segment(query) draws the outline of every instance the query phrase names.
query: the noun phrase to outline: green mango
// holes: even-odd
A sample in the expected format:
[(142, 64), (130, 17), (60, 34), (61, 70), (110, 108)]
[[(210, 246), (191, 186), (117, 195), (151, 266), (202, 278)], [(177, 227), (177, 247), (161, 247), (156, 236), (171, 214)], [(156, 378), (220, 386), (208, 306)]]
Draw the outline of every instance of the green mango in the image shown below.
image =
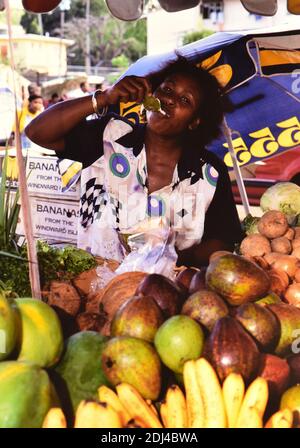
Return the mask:
[(11, 354), (15, 347), (17, 339), (17, 331), (14, 312), (9, 302), (4, 295), (0, 295), (0, 361), (4, 360)]
[(8, 361), (0, 362), (0, 428), (38, 428), (42, 427), (43, 421), (50, 408), (55, 405), (57, 400), (54, 389), (50, 381), (47, 373), (39, 367), (28, 362)]
[(14, 305), (16, 316), (16, 320), (19, 328), (18, 332), (19, 336), (17, 345), (18, 349), (18, 360), (31, 362), (41, 367), (51, 367), (58, 363), (63, 350), (63, 335), (61, 325), (57, 315), (53, 309), (48, 305), (40, 300), (29, 298), (14, 299)]
[(104, 345), (108, 339), (96, 332), (90, 331), (85, 331), (73, 335), (66, 340), (65, 345), (65, 352), (59, 364), (56, 366), (55, 371), (59, 377), (53, 378), (65, 406), (71, 414), (75, 412), (78, 405), (82, 400), (98, 398), (97, 390), (102, 385), (109, 385), (102, 370), (101, 363), (101, 357)]

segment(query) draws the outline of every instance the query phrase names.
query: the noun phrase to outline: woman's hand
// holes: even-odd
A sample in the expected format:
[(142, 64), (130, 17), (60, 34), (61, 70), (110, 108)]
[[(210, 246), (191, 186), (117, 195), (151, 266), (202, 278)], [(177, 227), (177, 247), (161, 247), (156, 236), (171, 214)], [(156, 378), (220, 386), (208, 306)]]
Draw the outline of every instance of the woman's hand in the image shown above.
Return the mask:
[(126, 103), (129, 102), (133, 102), (142, 103), (145, 97), (152, 94), (151, 85), (147, 78), (134, 76), (126, 76), (119, 81), (111, 87), (105, 90), (102, 95), (98, 95), (100, 99), (103, 95), (103, 98), (101, 102), (103, 105), (103, 100), (106, 105), (118, 104), (116, 103), (122, 102)]

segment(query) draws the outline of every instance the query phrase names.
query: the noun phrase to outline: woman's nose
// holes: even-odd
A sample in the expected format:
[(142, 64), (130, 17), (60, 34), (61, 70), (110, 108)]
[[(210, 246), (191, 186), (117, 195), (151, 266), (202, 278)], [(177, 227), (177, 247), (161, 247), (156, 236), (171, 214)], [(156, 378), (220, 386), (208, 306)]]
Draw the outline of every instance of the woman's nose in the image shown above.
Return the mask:
[(175, 104), (175, 100), (173, 95), (171, 94), (167, 95), (166, 95), (164, 99), (164, 102), (169, 106), (173, 106)]

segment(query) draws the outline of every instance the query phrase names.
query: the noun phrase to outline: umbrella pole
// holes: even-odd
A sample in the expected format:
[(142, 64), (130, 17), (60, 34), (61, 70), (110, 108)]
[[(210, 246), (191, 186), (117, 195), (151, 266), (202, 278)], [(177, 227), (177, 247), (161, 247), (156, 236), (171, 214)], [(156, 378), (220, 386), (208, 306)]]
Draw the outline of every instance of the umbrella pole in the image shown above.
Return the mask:
[(29, 274), (32, 293), (32, 298), (41, 299), (40, 281), (37, 255), (36, 248), (36, 244), (34, 240), (30, 205), (30, 201), (27, 188), (27, 182), (23, 158), (19, 126), (19, 121), (17, 111), (16, 86), (15, 73), (15, 68), (13, 46), (12, 40), (11, 17), (11, 13), (9, 0), (3, 0), (6, 7), (6, 14), (9, 38), (10, 56), (10, 65), (12, 72), (12, 76), (14, 89), (15, 105), (16, 135), (15, 135), (19, 182), (19, 187), (21, 203), (21, 210), (23, 217), (24, 230), (27, 243), (27, 250), (29, 265)]
[(242, 175), (233, 146), (231, 131), (228, 125), (225, 116), (223, 119), (223, 132), (228, 144), (230, 154), (232, 159), (234, 172), (235, 172), (236, 179), (238, 187), (242, 202), (246, 215), (250, 214), (250, 208), (248, 199)]

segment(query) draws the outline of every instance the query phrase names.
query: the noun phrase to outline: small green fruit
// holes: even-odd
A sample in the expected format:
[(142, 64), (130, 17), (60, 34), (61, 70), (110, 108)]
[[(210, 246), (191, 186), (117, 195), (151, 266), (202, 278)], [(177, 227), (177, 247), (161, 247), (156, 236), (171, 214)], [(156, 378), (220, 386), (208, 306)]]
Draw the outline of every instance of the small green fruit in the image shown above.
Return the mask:
[(157, 351), (163, 363), (174, 372), (183, 374), (183, 365), (187, 360), (199, 358), (202, 354), (204, 342), (204, 335), (201, 326), (191, 318), (183, 315), (178, 315), (170, 318), (160, 327), (155, 336), (154, 343)]

